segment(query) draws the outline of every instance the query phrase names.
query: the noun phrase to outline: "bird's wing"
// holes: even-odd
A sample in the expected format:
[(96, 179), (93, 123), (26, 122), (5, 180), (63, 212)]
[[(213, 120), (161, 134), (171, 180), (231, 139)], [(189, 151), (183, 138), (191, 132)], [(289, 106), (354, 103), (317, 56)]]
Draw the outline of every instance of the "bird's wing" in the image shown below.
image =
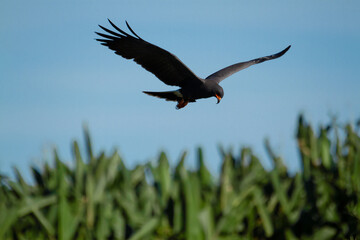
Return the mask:
[(259, 58), (244, 62), (237, 63), (222, 69), (212, 74), (206, 78), (206, 81), (213, 81), (219, 83), (226, 78), (235, 73), (241, 70), (251, 66), (255, 64), (262, 63), (262, 62), (278, 58), (285, 54), (289, 49), (291, 46), (290, 44), (289, 46), (280, 52), (275, 54)]
[(183, 87), (189, 84), (195, 84), (203, 81), (199, 78), (184, 64), (174, 55), (167, 51), (144, 40), (137, 35), (130, 27), (126, 21), (126, 25), (134, 36), (131, 35), (125, 32), (108, 20), (110, 24), (119, 32), (115, 32), (99, 25), (99, 27), (111, 35), (95, 32), (99, 35), (104, 38), (95, 40), (102, 42), (101, 44), (108, 47), (110, 49), (115, 51), (115, 53), (127, 59), (133, 59), (134, 61), (153, 74), (166, 84), (170, 85)]

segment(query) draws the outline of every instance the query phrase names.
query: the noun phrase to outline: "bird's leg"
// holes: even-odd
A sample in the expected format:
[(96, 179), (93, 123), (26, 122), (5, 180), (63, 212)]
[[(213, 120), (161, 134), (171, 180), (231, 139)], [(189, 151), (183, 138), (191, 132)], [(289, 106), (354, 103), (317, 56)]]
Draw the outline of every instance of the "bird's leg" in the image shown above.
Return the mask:
[(178, 99), (178, 104), (176, 105), (176, 109), (180, 109), (184, 107), (188, 104), (188, 101), (184, 100), (185, 99), (180, 99), (179, 101)]

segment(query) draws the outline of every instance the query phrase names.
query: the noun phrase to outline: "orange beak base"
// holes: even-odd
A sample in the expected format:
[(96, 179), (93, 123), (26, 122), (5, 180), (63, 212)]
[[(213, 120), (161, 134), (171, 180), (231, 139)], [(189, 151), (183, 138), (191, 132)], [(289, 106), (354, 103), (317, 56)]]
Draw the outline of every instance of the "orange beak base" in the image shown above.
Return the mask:
[(219, 95), (215, 94), (215, 98), (216, 97), (218, 101), (217, 104), (220, 103), (221, 97)]

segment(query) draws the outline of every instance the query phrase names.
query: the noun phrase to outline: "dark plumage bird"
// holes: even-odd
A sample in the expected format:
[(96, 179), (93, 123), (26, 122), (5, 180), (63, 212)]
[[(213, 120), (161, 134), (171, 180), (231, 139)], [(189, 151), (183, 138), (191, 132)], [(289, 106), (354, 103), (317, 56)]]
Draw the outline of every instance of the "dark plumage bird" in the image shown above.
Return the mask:
[(204, 79), (198, 77), (183, 63), (173, 54), (140, 38), (131, 28), (127, 22), (125, 23), (133, 35), (131, 35), (120, 29), (109, 20), (110, 24), (119, 32), (115, 32), (99, 25), (107, 34), (95, 32), (104, 39), (95, 39), (101, 42), (101, 44), (116, 52), (115, 53), (127, 59), (132, 59), (154, 75), (167, 85), (178, 86), (181, 88), (175, 91), (159, 92), (153, 92), (143, 91), (149, 95), (165, 99), (168, 101), (177, 101), (177, 109), (183, 108), (190, 102), (194, 102), (198, 99), (213, 97), (217, 97), (217, 104), (223, 98), (224, 94), (223, 88), (218, 84), (224, 79), (235, 73), (252, 65), (260, 63), (280, 57), (288, 51), (291, 45), (278, 53), (244, 62), (237, 63), (222, 69), (212, 74)]

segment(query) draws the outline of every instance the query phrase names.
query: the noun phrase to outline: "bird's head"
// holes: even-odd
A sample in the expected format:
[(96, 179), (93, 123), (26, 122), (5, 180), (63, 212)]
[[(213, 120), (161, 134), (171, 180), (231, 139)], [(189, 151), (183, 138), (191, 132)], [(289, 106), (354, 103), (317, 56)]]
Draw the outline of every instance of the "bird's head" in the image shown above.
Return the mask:
[(224, 94), (223, 88), (221, 86), (217, 85), (217, 86), (214, 90), (214, 95), (217, 99), (217, 101), (218, 99), (217, 104), (220, 103), (221, 99), (223, 98)]

